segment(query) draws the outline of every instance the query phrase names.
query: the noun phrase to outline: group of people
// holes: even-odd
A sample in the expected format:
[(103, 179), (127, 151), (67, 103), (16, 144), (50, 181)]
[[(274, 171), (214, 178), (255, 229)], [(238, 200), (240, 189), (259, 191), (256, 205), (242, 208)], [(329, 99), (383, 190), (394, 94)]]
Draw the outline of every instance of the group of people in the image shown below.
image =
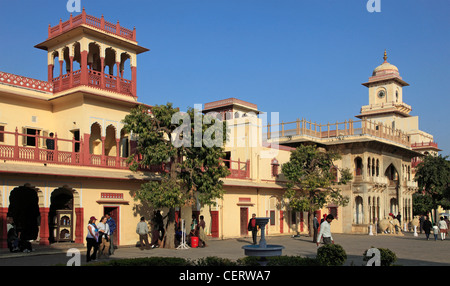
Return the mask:
[(441, 216), (439, 221), (436, 223), (432, 224), (432, 223), (428, 218), (427, 216), (423, 216), (419, 219), (420, 223), (420, 233), (422, 233), (422, 229), (425, 233), (427, 241), (428, 240), (432, 229), (433, 231), (435, 242), (440, 234), (441, 241), (445, 240), (446, 237), (448, 233), (450, 226), (450, 222), (447, 216), (443, 217)]
[[(319, 224), (319, 222), (315, 213), (313, 220), (313, 227), (314, 231), (313, 238), (313, 242), (319, 246), (321, 241), (325, 244), (334, 244), (334, 241), (332, 237), (331, 230), (331, 223), (334, 219), (334, 216), (331, 214), (324, 214)], [(252, 214), (252, 218), (248, 221), (248, 231), (252, 232), (253, 245), (257, 245), (257, 233), (259, 228), (256, 223), (256, 214)]]
[[(154, 216), (151, 221), (152, 226), (150, 233), (149, 226), (144, 218), (146, 217), (141, 217), (140, 221), (137, 225), (136, 232), (139, 236), (140, 250), (151, 249), (160, 247), (163, 243), (164, 238), (165, 230), (163, 222), (164, 218), (159, 210), (154, 212)], [(194, 214), (192, 218), (191, 228), (189, 233), (186, 238), (186, 243), (191, 247), (191, 237), (198, 237), (199, 243), (199, 247), (206, 247), (207, 236), (205, 230), (206, 225), (204, 220), (204, 216), (200, 216), (200, 220), (198, 223), (196, 216)], [(184, 229), (182, 231), (179, 222), (175, 224), (175, 244), (178, 245), (180, 244)], [(148, 236), (151, 232), (151, 244), (149, 241)]]
[(7, 245), (11, 252), (32, 252), (32, 245), (30, 241), (22, 237), (22, 229), (20, 225), (16, 225), (13, 218), (11, 217), (7, 217)]
[(141, 217), (140, 221), (137, 225), (136, 232), (139, 236), (140, 250), (155, 248), (159, 247), (162, 243), (164, 237), (165, 231), (164, 229), (163, 218), (159, 210), (154, 212), (154, 215), (151, 221), (152, 225), (151, 236), (151, 243), (149, 243), (148, 236), (150, 230), (145, 218), (146, 217)]
[(102, 216), (98, 224), (96, 224), (97, 220), (93, 215), (88, 222), (88, 229), (86, 238), (87, 246), (87, 262), (95, 261), (103, 256), (109, 257), (110, 255), (114, 254), (113, 234), (116, 228), (116, 224), (113, 218), (108, 213)]

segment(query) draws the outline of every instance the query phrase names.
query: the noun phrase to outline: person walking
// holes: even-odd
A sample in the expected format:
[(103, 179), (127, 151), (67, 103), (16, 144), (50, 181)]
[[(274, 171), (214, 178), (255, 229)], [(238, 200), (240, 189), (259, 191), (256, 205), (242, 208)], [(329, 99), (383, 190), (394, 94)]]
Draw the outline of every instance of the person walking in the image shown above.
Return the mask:
[(205, 226), (206, 226), (203, 215), (200, 216), (200, 221), (198, 225), (198, 231), (199, 239), (202, 243), (203, 245), (200, 247), (206, 247), (206, 243), (207, 237), (205, 230)]
[[(93, 216), (89, 219), (88, 226), (88, 232), (86, 237), (87, 245), (87, 253), (86, 257), (88, 262), (92, 261), (96, 261), (98, 248), (98, 235), (99, 237), (98, 229), (95, 223), (97, 219)], [(93, 252), (91, 256), (91, 251), (93, 247)]]
[(321, 240), (323, 237), (323, 242), (325, 245), (330, 244), (334, 244), (334, 240), (333, 240), (330, 228), (331, 228), (331, 223), (334, 218), (335, 217), (331, 214), (329, 214), (328, 216), (327, 214), (325, 221), (322, 222), (317, 240), (317, 246), (319, 246)]
[(441, 239), (442, 241), (445, 240), (447, 232), (448, 227), (446, 222), (445, 221), (443, 217), (440, 217), (440, 220), (438, 224), (439, 226), (439, 231), (441, 235)]
[(421, 215), (419, 219), (419, 229), (421, 235), (423, 228), (423, 224), (426, 216), (422, 215)]
[[(142, 250), (146, 249), (150, 249), (150, 245), (148, 239), (148, 234), (149, 230), (148, 225), (145, 221), (145, 217), (141, 217), (140, 222), (137, 224), (136, 233), (139, 234), (140, 245), (140, 249)], [(144, 243), (145, 241), (145, 245)]]
[(159, 228), (158, 223), (155, 216), (154, 216), (151, 222), (151, 248), (158, 248), (160, 244), (161, 240)]
[(319, 222), (317, 218), (317, 214), (315, 213), (314, 213), (313, 224), (313, 229), (314, 233), (313, 236), (313, 243), (317, 243), (317, 240), (318, 230), (320, 226)]
[(425, 215), (424, 220), (422, 224), (422, 229), (424, 230), (426, 237), (427, 240), (429, 240), (429, 236), (432, 228), (432, 224), (430, 220), (429, 220), (427, 216), (426, 217)]
[(113, 235), (117, 227), (116, 224), (115, 220), (110, 216), (110, 213), (106, 213), (105, 215), (107, 219), (107, 224), (109, 225), (110, 235), (110, 242), (109, 255), (113, 255), (115, 250), (114, 247), (114, 237)]
[(252, 217), (249, 221), (248, 226), (248, 231), (251, 231), (252, 233), (253, 246), (257, 244), (257, 234), (258, 228), (256, 222), (256, 213), (255, 215), (253, 212)]
[(439, 228), (436, 223), (435, 225), (434, 223), (433, 228), (433, 232), (435, 240), (436, 242), (438, 237), (439, 232)]
[(109, 226), (107, 223), (107, 217), (103, 216), (97, 226), (99, 233), (98, 243), (99, 247), (98, 253), (98, 257), (99, 259), (102, 255), (109, 256), (110, 240), (110, 231)]

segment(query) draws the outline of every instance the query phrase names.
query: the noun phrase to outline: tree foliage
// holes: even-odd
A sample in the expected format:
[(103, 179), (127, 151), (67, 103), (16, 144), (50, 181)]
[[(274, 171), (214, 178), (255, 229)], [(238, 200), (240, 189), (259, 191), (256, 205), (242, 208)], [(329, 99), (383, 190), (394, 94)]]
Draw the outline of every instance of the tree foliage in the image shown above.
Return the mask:
[(445, 209), (450, 208), (450, 191), (449, 187), (450, 183), (450, 161), (447, 160), (448, 156), (443, 157), (442, 155), (436, 156), (429, 155), (424, 157), (423, 161), (418, 164), (414, 180), (418, 182), (419, 193), (430, 198), (432, 207), (435, 209), (440, 205)]
[[(338, 186), (345, 184), (353, 178), (351, 172), (347, 169), (338, 170), (333, 161), (339, 160), (341, 157), (339, 153), (332, 151), (321, 151), (316, 146), (306, 145), (301, 145), (291, 153), (289, 162), (282, 165), (282, 172), (288, 181), (286, 191), (284, 196), (288, 201), (289, 207), (296, 211), (304, 211), (309, 213), (310, 231), (311, 234), (313, 212), (322, 208), (329, 203), (334, 203), (338, 205), (344, 206), (348, 204), (349, 199), (343, 196)], [(336, 180), (337, 171), (340, 171), (340, 180)]]
[[(160, 179), (150, 181), (141, 185), (140, 189), (136, 193), (135, 199), (145, 201), (155, 208), (169, 208), (168, 221), (166, 228), (167, 235), (164, 247), (173, 248), (174, 224), (174, 218), (175, 208), (190, 205), (197, 201), (204, 205), (210, 205), (215, 204), (215, 199), (223, 197), (223, 182), (220, 180), (229, 174), (229, 170), (221, 161), (224, 155), (223, 148), (226, 138), (226, 124), (191, 108), (183, 114), (169, 102), (165, 105), (151, 107), (151, 115), (143, 105), (134, 109), (123, 120), (126, 130), (136, 135), (137, 139), (136, 154), (132, 154), (128, 159), (131, 170), (145, 169), (151, 166), (166, 166), (165, 171), (160, 172)], [(207, 142), (220, 143), (213, 146), (205, 146)]]

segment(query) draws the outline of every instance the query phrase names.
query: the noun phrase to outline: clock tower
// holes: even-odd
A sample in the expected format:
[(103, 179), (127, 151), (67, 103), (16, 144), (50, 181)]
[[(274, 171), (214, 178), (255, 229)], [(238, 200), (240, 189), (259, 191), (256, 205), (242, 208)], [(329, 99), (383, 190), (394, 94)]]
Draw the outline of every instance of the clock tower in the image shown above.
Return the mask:
[(403, 102), (403, 87), (410, 85), (401, 78), (397, 67), (387, 62), (387, 54), (385, 50), (383, 59), (385, 60), (381, 65), (375, 68), (368, 82), (361, 84), (369, 88), (369, 105), (363, 106), (361, 109), (361, 113), (356, 117), (372, 120), (381, 121), (387, 123), (395, 118), (401, 118), (408, 117), (412, 109), (411, 107)]
[(404, 132), (408, 135), (411, 148), (421, 153), (437, 155), (437, 151), (441, 151), (434, 140), (432, 135), (419, 129), (419, 117), (410, 115), (412, 110), (411, 106), (403, 102), (403, 87), (410, 86), (402, 78), (397, 67), (387, 62), (387, 54), (385, 50), (384, 55), (384, 62), (374, 69), (369, 81), (362, 84), (369, 89), (369, 105), (362, 106), (360, 114), (355, 117), (380, 123), (391, 131), (400, 130)]

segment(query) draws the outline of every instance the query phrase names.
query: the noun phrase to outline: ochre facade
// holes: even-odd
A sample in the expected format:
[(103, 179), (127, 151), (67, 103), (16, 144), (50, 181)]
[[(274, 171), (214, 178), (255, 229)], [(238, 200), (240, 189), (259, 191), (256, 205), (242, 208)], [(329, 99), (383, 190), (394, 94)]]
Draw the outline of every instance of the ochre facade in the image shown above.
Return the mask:
[[(134, 193), (142, 183), (157, 177), (162, 167), (155, 166), (145, 171), (131, 172), (125, 161), (136, 147), (134, 135), (124, 131), (122, 121), (133, 107), (146, 104), (138, 102), (136, 86), (137, 76), (137, 55), (149, 50), (138, 45), (136, 38), (136, 29), (131, 30), (89, 15), (84, 11), (79, 15), (48, 29), (48, 39), (35, 46), (48, 52), (47, 82), (0, 71), (0, 121), (1, 247), (6, 247), (6, 223), (8, 215), (25, 206), (36, 227), (31, 236), (42, 244), (72, 242), (85, 243), (88, 218), (110, 212), (118, 225), (115, 241), (119, 245), (135, 245), (138, 239), (135, 230), (141, 216), (151, 217), (153, 209), (134, 199)], [(247, 236), (247, 223), (253, 213), (260, 217), (271, 217), (266, 231), (268, 235), (308, 233), (308, 213), (291, 211), (283, 196), (286, 181), (281, 172), (281, 166), (289, 160), (291, 150), (301, 144), (314, 144), (325, 150), (338, 150), (343, 158), (335, 163), (337, 181), (342, 168), (353, 170), (354, 180), (340, 189), (351, 201), (346, 207), (331, 204), (318, 211), (319, 216), (330, 213), (335, 215), (331, 231), (341, 233), (368, 233), (368, 226), (391, 213), (401, 213), (404, 224), (412, 221), (412, 194), (417, 191), (417, 184), (413, 181), (414, 169), (423, 153), (436, 154), (439, 150), (431, 135), (418, 129), (418, 116), (410, 116), (411, 107), (404, 102), (403, 87), (408, 86), (401, 77), (396, 67), (388, 63), (386, 55), (384, 63), (375, 69), (365, 86), (369, 88), (369, 105), (362, 107), (357, 119), (322, 125), (304, 119), (280, 124), (267, 125), (256, 104), (233, 98), (206, 103), (202, 112), (216, 112), (217, 116), (226, 121), (231, 131), (225, 147), (226, 156), (223, 160), (232, 173), (224, 180), (225, 195), (212, 207), (193, 206), (177, 209), (177, 220), (184, 219), (188, 229), (191, 222), (191, 214), (204, 215), (208, 234), (214, 238), (233, 238)]]

